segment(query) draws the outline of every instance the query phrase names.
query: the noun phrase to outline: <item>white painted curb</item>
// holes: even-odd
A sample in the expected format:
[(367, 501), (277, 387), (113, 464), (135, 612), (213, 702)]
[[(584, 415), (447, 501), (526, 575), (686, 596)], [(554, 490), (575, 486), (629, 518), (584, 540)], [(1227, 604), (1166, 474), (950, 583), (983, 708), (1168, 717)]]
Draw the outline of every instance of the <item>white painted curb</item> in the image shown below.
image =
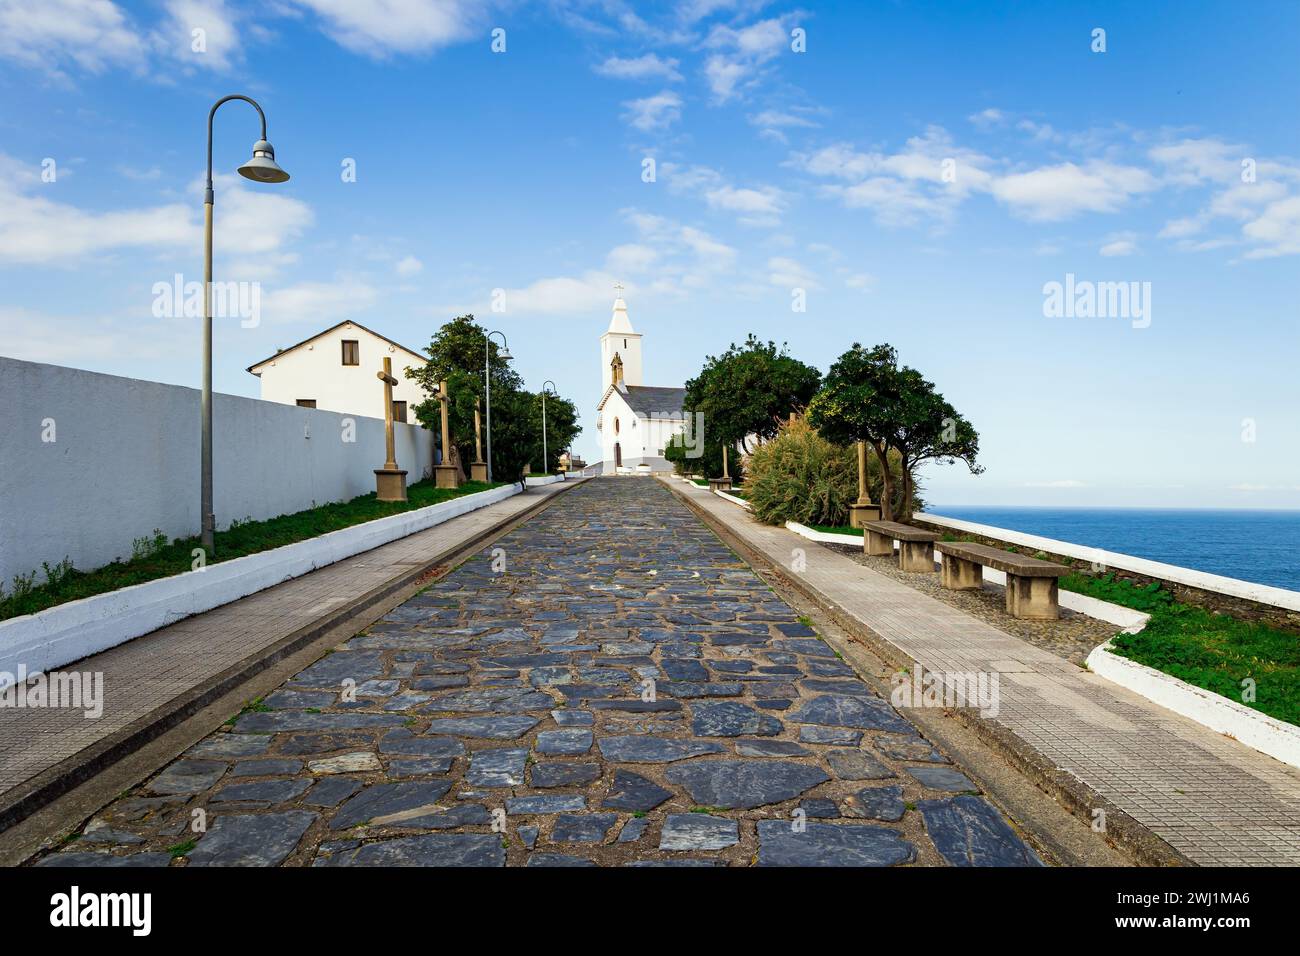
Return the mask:
[(521, 492), (516, 484), (468, 495), (412, 511), (370, 521), (282, 547), (208, 566), (204, 569), (147, 582), (49, 608), (38, 613), (0, 621), (0, 689), (11, 684), (20, 664), (31, 674), (57, 668), (216, 607), (503, 500)]
[(1086, 663), (1091, 671), (1153, 702), (1219, 733), (1229, 735), (1242, 743), (1291, 766), (1300, 767), (1300, 727), (1281, 721), (1215, 693), (1195, 686), (1112, 652), (1109, 641), (1091, 651)]
[(751, 505), (746, 500), (723, 491), (719, 490), (714, 493), (718, 496), (743, 507), (748, 510), (752, 510)]
[[(1116, 604), (1062, 589), (1058, 599), (1061, 607), (1119, 626), (1125, 633), (1135, 633), (1143, 629), (1149, 619), (1149, 615)], [(819, 531), (795, 522), (786, 522), (786, 528), (813, 541), (862, 548), (864, 537), (848, 534)], [(993, 568), (985, 567), (983, 571), (984, 579), (990, 583), (1005, 586), (1005, 573)], [(942, 565), (943, 554), (936, 552), (936, 560)]]
[(537, 477), (529, 476), (525, 479), (527, 487), (539, 487), (563, 481), (566, 479), (563, 476), (557, 475), (551, 476), (541, 476)]

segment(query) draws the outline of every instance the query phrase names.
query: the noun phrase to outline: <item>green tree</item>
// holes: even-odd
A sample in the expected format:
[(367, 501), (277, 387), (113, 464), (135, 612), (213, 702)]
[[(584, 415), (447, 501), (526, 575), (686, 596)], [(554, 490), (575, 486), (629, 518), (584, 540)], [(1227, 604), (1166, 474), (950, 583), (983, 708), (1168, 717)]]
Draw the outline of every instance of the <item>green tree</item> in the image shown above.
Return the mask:
[(895, 349), (886, 343), (867, 349), (855, 342), (831, 367), (820, 391), (809, 404), (808, 413), (809, 421), (825, 439), (838, 444), (848, 445), (864, 440), (875, 454), (882, 478), (881, 508), (883, 517), (888, 521), (893, 519), (893, 476), (890, 468), (889, 451), (898, 423), (902, 417), (902, 387)]
[(752, 436), (762, 441), (772, 438), (788, 415), (802, 410), (818, 390), (820, 375), (817, 369), (789, 356), (785, 344), (778, 348), (774, 342), (765, 343), (750, 334), (743, 346), (732, 345), (720, 356), (709, 356), (701, 372), (686, 383), (685, 405), (690, 411), (703, 413), (706, 440), (729, 446), (744, 442), (746, 452), (752, 451)]
[(560, 454), (570, 447), (573, 441), (582, 430), (578, 423), (579, 415), (575, 403), (553, 392), (546, 396), (545, 414), (546, 451), (549, 461), (541, 462), (542, 443), (541, 438), (543, 423), (541, 393), (529, 393), (533, 400), (533, 423), (538, 435), (538, 460), (531, 463), (535, 466), (540, 462), (541, 470), (547, 473), (557, 472)]
[(902, 477), (900, 508), (904, 517), (909, 516), (914, 505), (914, 492), (917, 468), (927, 460), (949, 465), (961, 460), (972, 474), (981, 474), (985, 469), (976, 461), (979, 450), (979, 436), (971, 424), (916, 370), (905, 367), (899, 371), (899, 416), (889, 442), (900, 458)]
[[(520, 390), (499, 390), (494, 386), (492, 394), (492, 468), (494, 482), (521, 482), (524, 478), (525, 465), (534, 465), (541, 460), (540, 409), (534, 410), (539, 398), (531, 393)], [(548, 415), (551, 402), (548, 398)]]

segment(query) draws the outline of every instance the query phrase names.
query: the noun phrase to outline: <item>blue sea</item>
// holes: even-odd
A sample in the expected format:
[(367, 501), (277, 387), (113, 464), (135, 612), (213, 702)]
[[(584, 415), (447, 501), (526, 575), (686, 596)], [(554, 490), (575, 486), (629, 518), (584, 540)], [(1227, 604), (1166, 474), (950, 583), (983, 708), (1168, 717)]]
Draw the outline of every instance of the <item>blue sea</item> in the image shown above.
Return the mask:
[(1094, 547), (1248, 581), (1300, 591), (1300, 511), (1068, 508), (951, 506), (931, 505), (927, 509), (930, 513)]

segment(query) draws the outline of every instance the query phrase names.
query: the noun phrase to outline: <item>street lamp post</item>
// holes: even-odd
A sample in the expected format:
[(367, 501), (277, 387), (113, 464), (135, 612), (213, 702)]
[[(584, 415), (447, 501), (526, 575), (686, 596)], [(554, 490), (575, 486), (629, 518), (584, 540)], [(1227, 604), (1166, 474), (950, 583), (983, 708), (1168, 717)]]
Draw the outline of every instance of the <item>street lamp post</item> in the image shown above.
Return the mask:
[(265, 114), (259, 104), (249, 97), (234, 93), (219, 99), (210, 110), (207, 128), (207, 172), (204, 202), (204, 298), (203, 365), (201, 403), (201, 546), (209, 552), (214, 551), (215, 521), (213, 502), (212, 355), (212, 310), (211, 301), (214, 192), (212, 166), (214, 116), (220, 106), (232, 100), (243, 100), (257, 109), (261, 122), (261, 137), (253, 146), (252, 158), (237, 169), (246, 178), (257, 182), (282, 183), (291, 177), (275, 161), (274, 149), (267, 139)]
[(547, 428), (546, 405), (547, 387), (555, 388), (558, 395), (558, 390), (554, 382), (550, 380), (546, 380), (543, 384), (542, 393), (543, 435), (543, 475), (548, 474), (549, 461), (547, 443)]
[(501, 337), (503, 348), (499, 356), (507, 361), (511, 359), (508, 347), (508, 343), (505, 334), (496, 330), (488, 332), (485, 336), (485, 366), (484, 370), (485, 382), (487, 477), (489, 482), (493, 481), (491, 433), (490, 366), (490, 347), (492, 335), (497, 335)]

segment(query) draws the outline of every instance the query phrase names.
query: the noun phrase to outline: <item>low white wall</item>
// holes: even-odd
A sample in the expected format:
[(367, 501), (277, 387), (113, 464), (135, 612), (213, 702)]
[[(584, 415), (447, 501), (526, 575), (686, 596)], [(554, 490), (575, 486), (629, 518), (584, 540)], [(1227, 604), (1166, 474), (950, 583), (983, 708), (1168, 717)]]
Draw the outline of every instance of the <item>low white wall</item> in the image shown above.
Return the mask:
[(992, 538), (1050, 553), (1088, 561), (1105, 567), (1169, 581), (1186, 586), (1294, 611), (1300, 611), (1300, 592), (1241, 580), (1100, 549), (928, 513), (913, 514), (913, 519), (955, 530)]
[[(171, 538), (199, 533), (200, 399), (199, 390), (0, 357), (0, 583), (68, 557), (78, 569), (91, 570), (119, 557), (130, 558), (133, 538), (151, 536), (155, 527)], [(234, 519), (264, 519), (362, 495), (375, 489), (373, 470), (385, 462), (383, 420), (219, 394), (214, 396), (214, 510), (221, 528)], [(433, 434), (416, 425), (396, 425), (397, 460), (413, 483), (432, 468)], [(354, 423), (354, 441), (344, 441), (348, 419)]]

